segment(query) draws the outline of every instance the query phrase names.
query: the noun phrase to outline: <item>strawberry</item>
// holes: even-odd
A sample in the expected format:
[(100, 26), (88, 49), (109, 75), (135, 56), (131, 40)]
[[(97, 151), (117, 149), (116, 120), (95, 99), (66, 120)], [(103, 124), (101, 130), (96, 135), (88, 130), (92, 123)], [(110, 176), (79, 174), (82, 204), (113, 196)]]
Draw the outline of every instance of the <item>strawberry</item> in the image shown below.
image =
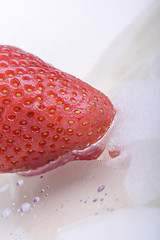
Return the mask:
[(11, 46), (0, 45), (0, 139), (0, 173), (34, 170), (47, 164), (52, 161), (56, 163), (55, 167), (62, 165), (71, 159), (61, 161), (60, 157), (73, 152), (71, 160), (84, 159), (88, 160), (95, 159), (101, 154), (101, 150), (97, 149), (86, 156), (78, 151), (78, 158), (74, 152), (75, 150), (79, 151), (85, 149), (95, 143), (104, 136), (113, 121), (115, 114), (115, 110), (111, 102), (104, 94), (77, 78), (71, 75), (61, 71), (44, 62), (37, 57), (18, 48)]

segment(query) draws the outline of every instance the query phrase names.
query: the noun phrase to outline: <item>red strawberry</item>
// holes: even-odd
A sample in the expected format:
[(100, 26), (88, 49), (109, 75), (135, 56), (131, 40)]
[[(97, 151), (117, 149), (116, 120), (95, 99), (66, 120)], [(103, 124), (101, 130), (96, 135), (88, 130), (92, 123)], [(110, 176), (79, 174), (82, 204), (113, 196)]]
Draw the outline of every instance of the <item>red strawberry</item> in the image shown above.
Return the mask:
[[(104, 136), (111, 124), (115, 115), (115, 111), (111, 102), (104, 94), (90, 86), (86, 83), (75, 77), (61, 71), (47, 64), (37, 57), (18, 48), (10, 46), (6, 46), (0, 45), (0, 138), (0, 172), (12, 172), (33, 170), (45, 165), (52, 161), (56, 162), (54, 168), (68, 161), (77, 159), (74, 150), (81, 150), (86, 148), (96, 142)], [(96, 158), (101, 154), (101, 150), (97, 149), (86, 156), (83, 154), (78, 153), (78, 159), (91, 159)], [(67, 153), (72, 153), (72, 157), (65, 161), (64, 157), (58, 158)]]

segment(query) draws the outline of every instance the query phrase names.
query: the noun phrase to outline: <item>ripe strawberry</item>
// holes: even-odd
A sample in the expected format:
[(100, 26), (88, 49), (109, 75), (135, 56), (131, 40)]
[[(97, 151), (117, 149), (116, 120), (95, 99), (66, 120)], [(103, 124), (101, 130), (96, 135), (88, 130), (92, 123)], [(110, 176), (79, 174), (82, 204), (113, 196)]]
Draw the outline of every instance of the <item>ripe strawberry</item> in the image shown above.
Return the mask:
[[(60, 156), (75, 150), (81, 150), (86, 148), (96, 142), (104, 136), (111, 124), (115, 115), (115, 111), (113, 106), (109, 99), (102, 93), (82, 81), (47, 64), (37, 57), (18, 48), (10, 46), (6, 46), (0, 45), (0, 138), (0, 172), (12, 172), (32, 170), (36, 169), (45, 165), (52, 161), (56, 162), (55, 167), (63, 164), (68, 161), (58, 161)], [(78, 154), (78, 159), (91, 159), (96, 158), (101, 154), (101, 150), (97, 149), (86, 156)], [(76, 160), (76, 153), (74, 156), (72, 160)]]

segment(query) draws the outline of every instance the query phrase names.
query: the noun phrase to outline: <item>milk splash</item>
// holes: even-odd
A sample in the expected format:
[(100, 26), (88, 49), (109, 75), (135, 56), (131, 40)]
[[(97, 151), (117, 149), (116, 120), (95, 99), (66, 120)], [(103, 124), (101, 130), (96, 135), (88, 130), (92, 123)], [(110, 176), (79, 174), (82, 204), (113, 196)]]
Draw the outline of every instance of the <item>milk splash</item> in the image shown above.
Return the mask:
[[(117, 110), (117, 114), (110, 138), (107, 144), (106, 152), (103, 157), (107, 165), (115, 168), (126, 167), (126, 174), (124, 182), (127, 194), (134, 204), (142, 204), (151, 201), (160, 196), (160, 185), (156, 183), (159, 182), (160, 170), (160, 164), (159, 160), (160, 152), (160, 112), (159, 113), (160, 105), (160, 80), (158, 71), (153, 71), (154, 73), (144, 80), (138, 81), (134, 81), (123, 84), (112, 92), (112, 101)], [(108, 153), (115, 151), (119, 151), (118, 155), (114, 157)]]

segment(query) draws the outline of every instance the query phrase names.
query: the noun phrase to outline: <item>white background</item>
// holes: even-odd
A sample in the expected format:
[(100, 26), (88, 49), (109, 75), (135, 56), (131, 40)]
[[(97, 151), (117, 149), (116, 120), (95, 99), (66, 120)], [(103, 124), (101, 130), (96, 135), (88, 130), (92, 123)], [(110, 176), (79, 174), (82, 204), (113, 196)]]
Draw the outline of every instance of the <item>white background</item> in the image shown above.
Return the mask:
[(36, 55), (53, 64), (54, 66), (79, 77), (83, 78), (90, 72), (105, 49), (122, 30), (126, 28), (153, 0), (37, 0), (0, 0), (0, 44), (8, 44), (17, 46)]

